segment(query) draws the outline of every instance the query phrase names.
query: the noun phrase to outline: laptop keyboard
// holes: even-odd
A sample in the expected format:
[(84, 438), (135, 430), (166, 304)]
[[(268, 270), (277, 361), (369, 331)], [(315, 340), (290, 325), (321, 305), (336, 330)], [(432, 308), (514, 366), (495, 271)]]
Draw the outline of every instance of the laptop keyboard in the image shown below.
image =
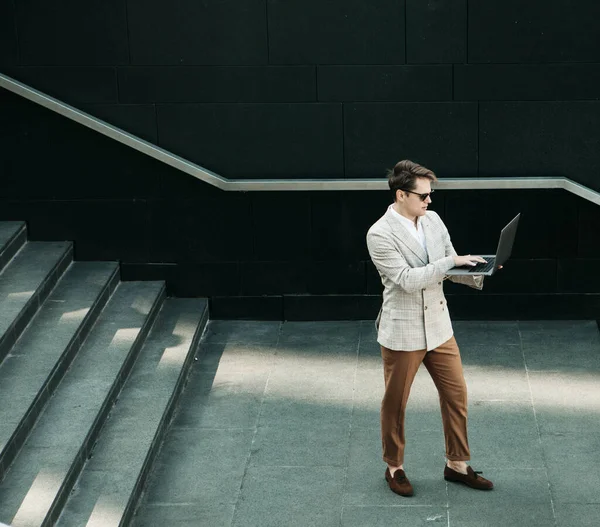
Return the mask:
[(475, 266), (469, 268), (468, 271), (472, 273), (479, 273), (486, 272), (492, 270), (495, 264), (495, 258), (488, 258), (486, 263), (479, 263)]

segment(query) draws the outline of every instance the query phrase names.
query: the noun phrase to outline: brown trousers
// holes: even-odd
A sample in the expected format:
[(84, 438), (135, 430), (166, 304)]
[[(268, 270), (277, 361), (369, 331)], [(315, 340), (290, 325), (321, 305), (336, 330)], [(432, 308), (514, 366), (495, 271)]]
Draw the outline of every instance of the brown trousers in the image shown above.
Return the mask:
[(383, 453), (383, 460), (391, 466), (403, 465), (405, 444), (404, 422), (406, 406), (412, 384), (420, 364), (424, 363), (437, 388), (439, 394), (447, 458), (454, 461), (469, 460), (470, 456), (467, 435), (467, 391), (464, 379), (460, 354), (456, 341), (454, 337), (432, 351), (394, 351), (382, 346), (382, 354), (384, 369), (385, 391), (381, 407), (381, 422)]

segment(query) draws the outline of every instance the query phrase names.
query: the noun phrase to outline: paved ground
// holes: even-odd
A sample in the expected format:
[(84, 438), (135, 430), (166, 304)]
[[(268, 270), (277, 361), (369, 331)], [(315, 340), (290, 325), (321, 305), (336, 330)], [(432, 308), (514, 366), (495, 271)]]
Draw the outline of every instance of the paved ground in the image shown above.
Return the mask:
[(600, 338), (596, 322), (455, 322), (454, 327), (463, 358), (470, 399), (470, 441), (474, 467), (496, 483), (494, 492), (478, 492), (443, 480), (443, 439), (436, 391), (424, 367), (419, 372), (410, 398), (407, 420), (406, 470), (416, 490), (413, 499), (393, 495), (384, 481), (379, 432), (379, 407), (383, 386), (382, 366), (372, 321), (290, 323), (248, 322), (211, 322), (175, 420), (158, 459), (136, 519), (136, 526), (268, 527), (429, 525), (474, 526), (598, 526), (600, 522)]

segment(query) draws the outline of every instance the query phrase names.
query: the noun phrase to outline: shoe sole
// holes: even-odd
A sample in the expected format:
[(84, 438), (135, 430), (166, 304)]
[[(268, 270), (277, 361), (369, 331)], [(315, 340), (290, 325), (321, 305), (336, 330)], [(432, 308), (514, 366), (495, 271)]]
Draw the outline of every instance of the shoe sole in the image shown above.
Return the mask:
[(492, 490), (495, 488), (493, 487), (477, 487), (469, 485), (468, 483), (462, 480), (449, 478), (449, 477), (444, 476), (445, 480), (450, 482), (461, 483), (470, 488), (471, 488), (475, 490), (482, 490), (487, 491)]
[(410, 497), (414, 496), (414, 491), (411, 493), (402, 493), (396, 490), (394, 490), (390, 484), (390, 481), (386, 474), (385, 479), (391, 491), (403, 497)]

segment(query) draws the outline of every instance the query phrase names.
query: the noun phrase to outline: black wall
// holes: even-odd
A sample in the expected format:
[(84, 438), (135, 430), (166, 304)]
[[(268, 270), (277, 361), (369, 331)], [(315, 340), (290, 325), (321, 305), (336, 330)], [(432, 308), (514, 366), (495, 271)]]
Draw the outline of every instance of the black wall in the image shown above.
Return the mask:
[(600, 190), (600, 3), (595, 0), (381, 0), (235, 0), (229, 1), (101, 0), (49, 2), (40, 0), (0, 0), (0, 70), (230, 178), (378, 177), (399, 158), (409, 157), (435, 169), (443, 176), (563, 175)]
[[(433, 168), (441, 177), (563, 175), (600, 191), (600, 5), (596, 1), (438, 0), (256, 0), (216, 1), (104, 0), (49, 2), (37, 0), (0, 0), (0, 71), (230, 178), (379, 177), (399, 159), (407, 157)], [(211, 296), (213, 316), (241, 316), (253, 318), (368, 318), (377, 312), (380, 286), (363, 244), (365, 231), (384, 211), (390, 197), (381, 192), (313, 193), (223, 193), (6, 92), (0, 90), (0, 218), (28, 220), (33, 239), (75, 239), (78, 259), (120, 259), (125, 278), (167, 278), (171, 294)], [(437, 192), (433, 208), (445, 218), (460, 252), (489, 252), (499, 227), (517, 210), (524, 214), (514, 261), (479, 294), (449, 286), (454, 316), (490, 318), (597, 316), (600, 311), (600, 284), (598, 280), (600, 209), (561, 191), (447, 192)]]

